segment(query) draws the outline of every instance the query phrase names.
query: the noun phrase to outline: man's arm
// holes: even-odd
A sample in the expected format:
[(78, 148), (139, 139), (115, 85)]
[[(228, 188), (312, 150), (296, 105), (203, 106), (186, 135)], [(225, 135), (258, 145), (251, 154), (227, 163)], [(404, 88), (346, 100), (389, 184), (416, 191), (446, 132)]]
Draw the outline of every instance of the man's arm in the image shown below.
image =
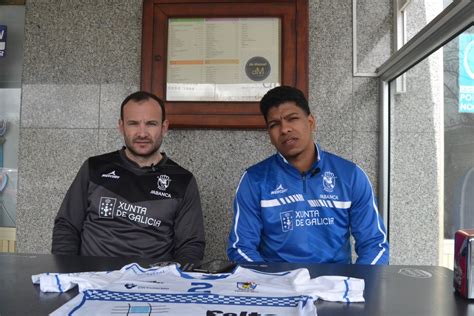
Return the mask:
[(388, 264), (389, 260), (389, 246), (384, 225), (380, 216), (371, 184), (366, 174), (357, 166), (352, 185), (351, 229), (352, 234), (355, 239), (355, 246), (358, 257), (356, 263), (359, 264)]
[(81, 236), (81, 232), (88, 201), (88, 191), (89, 173), (88, 162), (86, 161), (82, 166), (73, 182), (68, 190), (56, 217), (54, 224), (52, 242), (52, 254), (80, 254)]
[(264, 260), (258, 250), (260, 243), (262, 228), (262, 223), (260, 205), (260, 201), (257, 190), (252, 184), (249, 176), (246, 171), (241, 178), (234, 200), (234, 216), (228, 243), (227, 254), (230, 260), (237, 262), (263, 262)]
[(175, 260), (181, 263), (188, 262), (197, 262), (202, 260), (204, 255), (205, 241), (203, 218), (199, 193), (196, 181), (193, 176), (189, 183), (182, 201), (177, 212), (174, 227), (174, 242), (175, 246), (173, 256)]

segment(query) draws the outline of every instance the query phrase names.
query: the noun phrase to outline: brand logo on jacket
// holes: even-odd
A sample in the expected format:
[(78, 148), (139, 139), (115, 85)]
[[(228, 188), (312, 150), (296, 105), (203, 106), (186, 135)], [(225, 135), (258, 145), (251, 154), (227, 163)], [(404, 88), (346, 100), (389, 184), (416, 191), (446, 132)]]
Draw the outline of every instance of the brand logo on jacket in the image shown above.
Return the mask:
[(288, 191), (288, 189), (286, 189), (281, 185), (283, 184), (279, 184), (275, 190), (271, 191), (271, 195), (284, 193)]
[(334, 190), (336, 183), (336, 181), (335, 183), (337, 177), (331, 172), (328, 171), (323, 174), (323, 182), (324, 190), (328, 192), (332, 192)]
[(115, 174), (116, 171), (114, 170), (111, 172), (106, 174), (102, 174), (101, 177), (105, 178), (109, 178), (118, 179), (121, 177)]
[(115, 198), (105, 197), (101, 197), (99, 204), (99, 217), (102, 218), (108, 218), (113, 219), (114, 217), (114, 211), (113, 213), (115, 206), (117, 200)]
[(280, 213), (281, 224), (282, 226), (282, 231), (285, 232), (292, 230), (293, 230), (294, 215), (294, 211), (287, 211), (289, 212), (284, 212)]

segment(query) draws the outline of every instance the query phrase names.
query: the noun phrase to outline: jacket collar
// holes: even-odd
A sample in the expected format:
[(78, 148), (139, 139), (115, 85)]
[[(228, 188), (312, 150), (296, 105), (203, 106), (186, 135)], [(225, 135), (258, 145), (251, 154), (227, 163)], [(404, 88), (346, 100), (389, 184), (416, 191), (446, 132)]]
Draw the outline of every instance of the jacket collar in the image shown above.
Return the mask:
[(322, 150), (321, 150), (319, 145), (315, 142), (314, 145), (315, 145), (316, 153), (316, 160), (308, 171), (304, 173), (300, 173), (298, 169), (297, 169), (287, 161), (287, 159), (279, 152), (278, 151), (276, 155), (279, 162), (281, 164), (288, 170), (291, 170), (292, 174), (296, 172), (299, 176), (309, 174), (307, 173), (312, 173), (313, 171), (317, 169), (320, 164), (322, 154)]
[(141, 171), (149, 172), (156, 171), (164, 165), (165, 165), (168, 159), (168, 158), (166, 154), (167, 153), (161, 152), (162, 158), (158, 163), (159, 164), (149, 166), (141, 167), (135, 162), (129, 159), (127, 156), (125, 152), (125, 146), (123, 146), (119, 151), (120, 156), (123, 162), (130, 167), (134, 169), (137, 169)]

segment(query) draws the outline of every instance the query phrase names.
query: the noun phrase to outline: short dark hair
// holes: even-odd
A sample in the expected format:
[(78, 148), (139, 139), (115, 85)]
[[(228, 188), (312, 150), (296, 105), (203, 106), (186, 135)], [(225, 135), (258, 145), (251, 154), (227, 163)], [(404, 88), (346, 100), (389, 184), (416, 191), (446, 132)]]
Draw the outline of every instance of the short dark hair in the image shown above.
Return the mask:
[(260, 102), (260, 110), (266, 122), (269, 109), (273, 107), (277, 107), (282, 104), (286, 102), (294, 102), (299, 107), (308, 115), (311, 113), (308, 104), (308, 102), (302, 91), (294, 87), (288, 86), (278, 86), (268, 91), (263, 97)]
[(162, 122), (164, 121), (166, 116), (165, 112), (165, 108), (164, 101), (155, 95), (151, 93), (144, 91), (138, 91), (131, 94), (125, 98), (121, 105), (121, 108), (120, 117), (122, 121), (123, 119), (124, 106), (130, 101), (133, 101), (138, 102), (147, 100), (152, 99), (158, 102), (160, 106), (162, 114)]

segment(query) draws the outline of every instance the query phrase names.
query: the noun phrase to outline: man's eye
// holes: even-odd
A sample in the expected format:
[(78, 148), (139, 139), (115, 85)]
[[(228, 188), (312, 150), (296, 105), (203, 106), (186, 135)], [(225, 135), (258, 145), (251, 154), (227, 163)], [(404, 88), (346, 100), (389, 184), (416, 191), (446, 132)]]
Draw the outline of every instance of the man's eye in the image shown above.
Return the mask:
[(158, 126), (158, 122), (148, 122), (147, 125), (152, 126)]

